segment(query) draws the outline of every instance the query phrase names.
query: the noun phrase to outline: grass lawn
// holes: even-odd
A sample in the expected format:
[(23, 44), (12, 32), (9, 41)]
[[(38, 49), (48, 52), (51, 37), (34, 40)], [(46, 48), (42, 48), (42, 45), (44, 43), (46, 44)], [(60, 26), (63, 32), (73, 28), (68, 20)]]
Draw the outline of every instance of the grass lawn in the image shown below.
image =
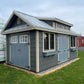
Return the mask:
[(81, 59), (73, 63), (68, 66), (61, 69), (57, 71), (41, 77), (37, 77), (31, 74), (29, 74), (23, 71), (19, 70), (6, 66), (5, 66), (2, 64), (0, 64), (0, 84), (84, 84), (84, 52), (82, 51), (81, 51), (77, 54), (79, 54), (79, 58)]

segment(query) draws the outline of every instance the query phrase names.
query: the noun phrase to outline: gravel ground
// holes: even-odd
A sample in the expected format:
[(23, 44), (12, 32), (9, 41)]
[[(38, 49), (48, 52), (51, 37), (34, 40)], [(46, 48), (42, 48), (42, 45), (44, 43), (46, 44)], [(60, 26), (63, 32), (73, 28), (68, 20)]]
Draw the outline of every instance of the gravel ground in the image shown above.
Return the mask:
[(79, 52), (80, 51), (84, 51), (84, 47), (78, 47)]

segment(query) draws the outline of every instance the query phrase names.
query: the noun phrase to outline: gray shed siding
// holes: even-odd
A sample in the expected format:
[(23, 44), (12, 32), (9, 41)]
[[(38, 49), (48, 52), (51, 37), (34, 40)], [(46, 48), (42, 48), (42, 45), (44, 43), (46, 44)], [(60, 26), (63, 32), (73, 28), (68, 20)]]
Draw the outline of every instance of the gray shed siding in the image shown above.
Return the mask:
[[(45, 57), (43, 55), (43, 32), (41, 31), (39, 31), (39, 72), (40, 72), (47, 69), (56, 65), (58, 65), (59, 61), (58, 63), (58, 52), (57, 54), (53, 56)], [(30, 35), (30, 66), (31, 64), (30, 68), (31, 66), (31, 71), (37, 72), (36, 71), (36, 31), (29, 31)], [(10, 44), (9, 43), (10, 39), (9, 41), (10, 35), (6, 35), (7, 39), (7, 63), (10, 64), (10, 60), (9, 62), (10, 56), (10, 46), (9, 48)], [(68, 59), (73, 59), (77, 58), (77, 51), (73, 52), (70, 51), (70, 58)], [(58, 51), (58, 39), (57, 41), (58, 37), (59, 34), (55, 34), (55, 41), (56, 51)], [(24, 32), (25, 35), (27, 32)], [(69, 41), (70, 43), (70, 38)], [(76, 45), (77, 47), (77, 42)]]
[(6, 51), (7, 49), (6, 54), (7, 57), (6, 58), (6, 63), (9, 64), (9, 62), (10, 56), (9, 58), (10, 54), (9, 55), (10, 51), (9, 44), (10, 46), (9, 41), (9, 35), (6, 35)]
[[(39, 34), (39, 71), (42, 71), (47, 69), (58, 64), (58, 56), (57, 55), (46, 57), (43, 56), (43, 32), (40, 31)], [(57, 34), (55, 34), (55, 41), (57, 45)], [(56, 49), (57, 51), (57, 47), (56, 45)]]
[(36, 31), (30, 31), (30, 60), (31, 64), (30, 62), (31, 66), (31, 70), (35, 72), (36, 72)]

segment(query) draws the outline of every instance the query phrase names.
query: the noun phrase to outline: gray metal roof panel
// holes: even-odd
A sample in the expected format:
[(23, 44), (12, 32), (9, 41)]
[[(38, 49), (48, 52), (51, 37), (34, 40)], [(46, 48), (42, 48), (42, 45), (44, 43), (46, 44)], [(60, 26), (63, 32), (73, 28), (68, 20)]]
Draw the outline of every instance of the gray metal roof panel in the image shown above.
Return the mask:
[(44, 22), (39, 20), (38, 18), (30, 15), (19, 12), (16, 11), (17, 14), (22, 17), (31, 24), (35, 27), (39, 27), (43, 28), (52, 29), (53, 31), (53, 28), (51, 26)]
[(63, 24), (67, 25), (71, 27), (74, 25), (72, 24), (67, 22), (59, 19), (57, 18), (44, 17), (38, 17), (39, 20), (51, 20), (56, 21)]
[(22, 26), (14, 27), (13, 27), (4, 31), (6, 33), (14, 31), (17, 31), (23, 29), (30, 28), (30, 26), (26, 25), (20, 25)]
[[(28, 21), (34, 28), (38, 28), (40, 30), (44, 29), (52, 31), (58, 32), (61, 33), (59, 32), (67, 34), (71, 34), (78, 35), (76, 34), (71, 31), (67, 31), (59, 29), (56, 29), (44, 22), (39, 20), (38, 18), (27, 14), (21, 13), (23, 12), (14, 11), (14, 14), (18, 15), (18, 17), (22, 17), (20, 18), (24, 19), (24, 20), (28, 25)], [(30, 27), (26, 25), (21, 26), (23, 25), (19, 26), (17, 27), (19, 28), (16, 27), (8, 29), (4, 31), (6, 33), (14, 31), (25, 29)], [(23, 31), (24, 31), (25, 30), (23, 30)]]
[[(14, 27), (4, 31), (4, 33), (7, 33), (16, 31), (21, 30), (26, 31), (24, 30), (30, 28), (30, 26), (24, 25), (20, 25), (22, 26)], [(70, 34), (71, 36), (71, 34), (76, 35), (78, 35), (72, 31), (68, 31), (57, 29), (52, 28), (54, 29), (52, 30), (60, 33)], [(41, 30), (42, 29), (46, 29), (44, 28), (38, 28)]]

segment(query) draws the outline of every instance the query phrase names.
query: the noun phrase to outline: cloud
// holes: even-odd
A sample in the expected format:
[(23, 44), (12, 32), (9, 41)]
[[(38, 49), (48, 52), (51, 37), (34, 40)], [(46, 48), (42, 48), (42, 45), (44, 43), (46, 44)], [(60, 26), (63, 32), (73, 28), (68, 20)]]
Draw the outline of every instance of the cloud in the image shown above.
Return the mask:
[(13, 10), (16, 10), (21, 11), (28, 14), (41, 17), (55, 17), (71, 23), (74, 24), (74, 28), (73, 26), (72, 30), (78, 32), (78, 33), (82, 33), (84, 36), (83, 30), (84, 32), (84, 24), (83, 26), (84, 22), (84, 18), (83, 20), (84, 16), (84, 10), (83, 12), (84, 8), (84, 0), (76, 1), (78, 0), (21, 0), (23, 1), (19, 0), (15, 1), (17, 0), (8, 0), (6, 1), (2, 1), (2, 4), (0, 4), (0, 18), (6, 19), (7, 20), (11, 14)]

